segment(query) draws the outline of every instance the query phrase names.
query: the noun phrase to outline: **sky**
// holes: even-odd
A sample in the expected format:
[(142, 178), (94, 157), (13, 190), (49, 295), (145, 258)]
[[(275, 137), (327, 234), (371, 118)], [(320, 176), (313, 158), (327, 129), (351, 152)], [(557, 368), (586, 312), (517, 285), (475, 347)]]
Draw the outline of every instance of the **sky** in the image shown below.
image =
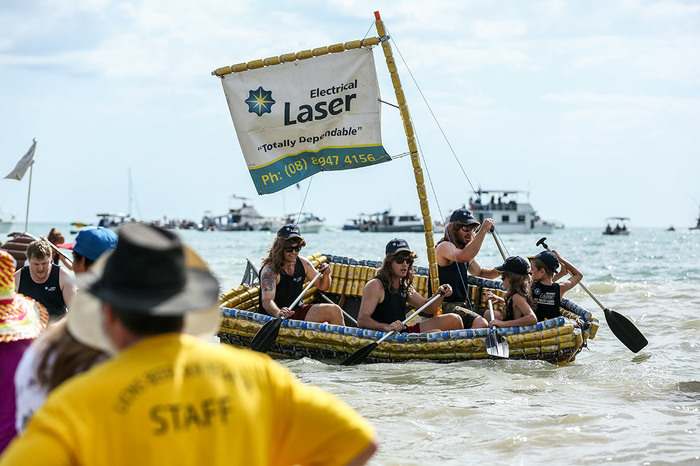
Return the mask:
[[(258, 196), (247, 172), (220, 83), (210, 72), (219, 67), (376, 35), (373, 11), (379, 10), (389, 32), (421, 150), (433, 219), (443, 219), (469, 199), (478, 188), (528, 191), (527, 197), (542, 218), (572, 226), (604, 227), (605, 217), (626, 216), (633, 227), (693, 226), (700, 210), (700, 7), (699, 1), (519, 1), (433, 0), (428, 8), (426, 1), (356, 1), (151, 0), (3, 0), (0, 15), (0, 177), (9, 173), (36, 137), (38, 141), (33, 169), (29, 221), (95, 223), (99, 212), (129, 211), (140, 220), (175, 218), (200, 221), (206, 210), (219, 215), (246, 202), (271, 217), (305, 210), (327, 219), (328, 225), (341, 225), (356, 215), (390, 209), (396, 213), (420, 213), (409, 156), (364, 169), (319, 174), (279, 193)], [(0, 209), (24, 221), (29, 187), (29, 171), (21, 181), (0, 179)], [(399, 115), (392, 106), (382, 106), (383, 144), (392, 156), (408, 151)], [(383, 101), (396, 102), (381, 50), (374, 50)]]

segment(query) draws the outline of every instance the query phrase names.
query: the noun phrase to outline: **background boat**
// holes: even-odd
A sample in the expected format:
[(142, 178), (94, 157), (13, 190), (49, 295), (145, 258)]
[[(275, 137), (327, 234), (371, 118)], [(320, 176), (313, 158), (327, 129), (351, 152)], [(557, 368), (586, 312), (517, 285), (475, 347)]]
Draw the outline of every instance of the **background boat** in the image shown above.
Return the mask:
[(14, 214), (5, 214), (0, 209), (0, 233), (6, 233), (10, 231), (12, 227), (15, 222), (15, 218)]
[[(630, 231), (626, 224), (631, 220), (627, 217), (607, 217), (606, 220), (606, 226), (603, 235), (629, 235)], [(615, 225), (614, 227), (611, 225)]]
[(529, 192), (514, 190), (482, 190), (477, 191), (478, 196), (474, 199), (470, 198), (469, 207), (473, 212), (476, 218), (481, 222), (486, 218), (494, 218), (495, 226), (499, 234), (522, 233), (528, 233), (549, 234), (557, 226), (557, 222), (543, 221), (529, 202), (522, 202), (519, 198), (523, 195), (529, 196)]

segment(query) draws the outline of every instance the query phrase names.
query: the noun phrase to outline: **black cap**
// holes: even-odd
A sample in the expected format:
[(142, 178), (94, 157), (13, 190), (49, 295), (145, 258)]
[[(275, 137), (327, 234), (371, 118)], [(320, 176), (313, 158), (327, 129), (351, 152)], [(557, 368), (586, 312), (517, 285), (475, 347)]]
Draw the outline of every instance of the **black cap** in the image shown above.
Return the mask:
[(457, 222), (468, 225), (471, 224), (481, 224), (475, 218), (470, 210), (463, 207), (458, 209), (454, 211), (450, 217), (449, 222)]
[(395, 254), (399, 252), (405, 251), (412, 252), (406, 240), (396, 238), (389, 242), (386, 246), (386, 255)]
[(527, 256), (528, 259), (538, 259), (549, 269), (553, 272), (556, 272), (560, 264), (558, 259), (554, 253), (546, 250), (541, 252), (534, 256)]
[(529, 262), (525, 259), (519, 256), (512, 256), (507, 258), (501, 266), (495, 267), (494, 271), (495, 270), (500, 273), (505, 272), (509, 272), (522, 275), (527, 275), (530, 271), (530, 267)]
[(294, 224), (286, 224), (278, 231), (277, 236), (281, 238), (287, 239), (296, 238), (302, 238), (299, 227)]

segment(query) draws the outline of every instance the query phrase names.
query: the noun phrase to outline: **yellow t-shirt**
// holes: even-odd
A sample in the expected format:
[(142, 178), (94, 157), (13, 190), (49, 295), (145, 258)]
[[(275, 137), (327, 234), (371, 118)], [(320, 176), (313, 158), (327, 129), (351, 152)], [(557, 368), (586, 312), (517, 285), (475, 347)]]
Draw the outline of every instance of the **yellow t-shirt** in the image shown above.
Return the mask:
[(247, 350), (215, 345), (185, 335), (169, 334), (146, 339), (128, 348), (114, 358), (64, 383), (51, 393), (44, 407), (35, 413), (24, 434), (13, 442), (0, 460), (0, 465), (155, 465), (234, 465), (345, 464), (367, 448), (375, 433), (371, 425), (346, 404), (327, 392), (302, 384), (285, 368), (264, 355)]

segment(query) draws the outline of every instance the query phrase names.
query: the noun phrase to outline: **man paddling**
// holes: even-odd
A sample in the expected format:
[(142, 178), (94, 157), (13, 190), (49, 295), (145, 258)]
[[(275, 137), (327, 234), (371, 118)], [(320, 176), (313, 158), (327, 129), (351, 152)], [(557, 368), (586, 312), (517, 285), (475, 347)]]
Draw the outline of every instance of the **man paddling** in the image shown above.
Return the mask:
[(261, 311), (275, 317), (287, 318), (315, 322), (325, 322), (338, 325), (344, 325), (344, 318), (341, 308), (334, 304), (307, 304), (300, 302), (292, 310), (290, 307), (303, 290), (304, 279), (312, 281), (317, 272), (321, 274), (316, 283), (317, 288), (322, 291), (327, 291), (331, 286), (330, 268), (329, 264), (322, 264), (317, 271), (307, 259), (299, 256), (300, 251), (306, 244), (297, 225), (291, 224), (286, 224), (279, 230), (260, 271), (261, 291), (259, 298)]
[[(387, 244), (385, 250), (385, 258), (381, 267), (376, 276), (367, 282), (364, 288), (358, 316), (358, 327), (383, 331), (422, 333), (431, 332), (437, 330), (456, 330), (464, 328), (461, 321), (456, 314), (448, 314), (431, 317), (408, 327), (401, 321), (406, 319), (407, 303), (417, 309), (426, 304), (428, 300), (417, 292), (413, 287), (413, 262), (417, 256), (409, 247), (405, 240), (396, 238)], [(443, 295), (423, 312), (434, 315), (443, 299), (452, 293), (450, 285), (443, 285), (438, 289)]]
[(105, 465), (175, 464), (180, 465), (365, 464), (376, 450), (375, 433), (367, 421), (339, 399), (319, 389), (301, 384), (288, 370), (265, 355), (225, 345), (213, 345), (181, 331), (196, 318), (198, 328), (217, 326), (220, 316), (218, 305), (219, 284), (200, 258), (200, 266), (188, 265), (187, 255), (195, 253), (183, 247), (176, 233), (138, 223), (121, 226), (117, 246), (111, 256), (99, 258), (93, 269), (103, 271), (83, 288), (103, 301), (103, 308), (92, 315), (70, 315), (83, 323), (75, 329), (86, 339), (106, 338), (119, 352), (111, 359), (67, 381), (51, 393), (44, 406), (35, 413), (22, 436), (15, 439), (0, 460), (0, 465)]
[(45, 306), (49, 313), (51, 321), (56, 321), (65, 315), (70, 301), (75, 293), (76, 287), (69, 272), (62, 267), (52, 264), (52, 249), (47, 240), (37, 240), (30, 243), (26, 250), (28, 264), (18, 270), (15, 274), (15, 283), (16, 291), (26, 296), (33, 298)]
[(443, 313), (455, 313), (461, 317), (465, 328), (483, 328), (488, 326), (488, 322), (479, 314), (471, 310), (467, 300), (467, 280), (468, 274), (490, 279), (499, 278), (499, 274), (496, 270), (483, 268), (474, 260), (483, 243), (485, 236), (490, 232), (494, 225), (493, 219), (487, 217), (479, 229), (480, 224), (474, 217), (471, 211), (465, 208), (460, 208), (453, 212), (446, 227), (444, 236), (438, 243), (435, 249), (440, 283), (446, 283), (452, 285), (453, 295), (445, 298)]

